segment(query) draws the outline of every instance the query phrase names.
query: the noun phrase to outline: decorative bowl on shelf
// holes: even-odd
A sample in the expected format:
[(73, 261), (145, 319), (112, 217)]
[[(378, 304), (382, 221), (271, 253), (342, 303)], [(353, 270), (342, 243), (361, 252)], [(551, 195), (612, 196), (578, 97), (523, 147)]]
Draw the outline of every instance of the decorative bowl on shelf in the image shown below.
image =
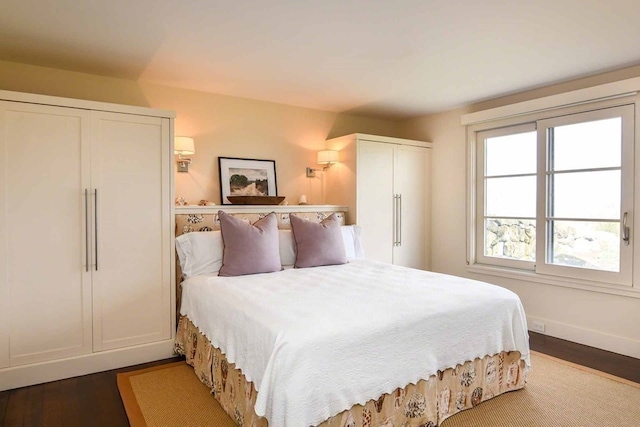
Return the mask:
[(285, 198), (285, 196), (227, 196), (227, 198), (231, 204), (238, 205), (279, 205)]

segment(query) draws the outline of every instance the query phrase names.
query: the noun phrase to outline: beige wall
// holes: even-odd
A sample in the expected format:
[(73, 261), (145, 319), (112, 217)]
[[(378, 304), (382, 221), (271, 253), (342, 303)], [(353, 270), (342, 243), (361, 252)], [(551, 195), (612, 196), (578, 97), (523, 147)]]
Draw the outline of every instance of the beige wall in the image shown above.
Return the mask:
[(323, 148), (325, 139), (355, 132), (397, 136), (397, 122), (327, 112), (182, 89), (8, 62), (0, 62), (0, 89), (157, 108), (176, 111), (175, 134), (195, 138), (196, 153), (188, 173), (176, 173), (175, 194), (194, 204), (203, 198), (219, 204), (218, 156), (269, 159), (275, 160), (279, 194), (286, 196), (289, 204), (297, 204), (300, 194), (306, 194), (310, 204), (324, 203), (322, 173), (315, 178), (305, 178), (305, 166), (315, 167), (316, 151)]
[(550, 335), (640, 358), (640, 299), (496, 277), (469, 273), (466, 268), (466, 130), (460, 124), (461, 114), (472, 112), (623, 79), (640, 76), (640, 66), (616, 72), (541, 89), (459, 109), (406, 121), (401, 124), (402, 137), (433, 141), (432, 197), (432, 217), (431, 264), (434, 271), (473, 278), (504, 286), (516, 292), (522, 299), (529, 321), (540, 320), (546, 324), (546, 333)]

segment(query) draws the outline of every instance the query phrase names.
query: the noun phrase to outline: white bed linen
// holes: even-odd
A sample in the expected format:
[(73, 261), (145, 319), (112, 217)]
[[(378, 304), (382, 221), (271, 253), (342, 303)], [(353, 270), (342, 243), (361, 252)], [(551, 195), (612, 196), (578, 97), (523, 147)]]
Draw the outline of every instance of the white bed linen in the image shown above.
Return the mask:
[(529, 367), (528, 336), (524, 311), (519, 298), (509, 290), (482, 282), (407, 268), (366, 260), (353, 260), (346, 265), (286, 270), (282, 272), (235, 277), (197, 276), (184, 281), (181, 314), (187, 316), (215, 346), (253, 382), (258, 392), (255, 410), (258, 415), (265, 416), (272, 426), (305, 426), (316, 425), (344, 410), (428, 377), (436, 372), (476, 358), (517, 349)]

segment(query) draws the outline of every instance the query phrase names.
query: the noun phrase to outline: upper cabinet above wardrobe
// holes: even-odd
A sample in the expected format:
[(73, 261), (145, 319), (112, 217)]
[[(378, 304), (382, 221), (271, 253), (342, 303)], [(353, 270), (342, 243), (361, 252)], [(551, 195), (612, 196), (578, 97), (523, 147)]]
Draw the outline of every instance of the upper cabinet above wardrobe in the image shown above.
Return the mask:
[(429, 239), (430, 216), (430, 187), (431, 143), (426, 142), (363, 134), (353, 134), (328, 140), (326, 144), (328, 149), (340, 151), (340, 162), (326, 170), (326, 199), (328, 203), (346, 205), (349, 209), (348, 222), (362, 226), (362, 240), (366, 258), (415, 268), (426, 269), (430, 267)]

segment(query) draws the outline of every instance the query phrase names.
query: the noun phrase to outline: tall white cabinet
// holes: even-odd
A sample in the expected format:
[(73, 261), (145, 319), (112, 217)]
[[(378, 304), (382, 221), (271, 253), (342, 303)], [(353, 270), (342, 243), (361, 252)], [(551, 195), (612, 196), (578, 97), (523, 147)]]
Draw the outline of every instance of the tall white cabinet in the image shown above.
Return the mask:
[(326, 171), (326, 198), (328, 203), (348, 205), (349, 209), (349, 222), (359, 224), (363, 230), (362, 240), (366, 258), (421, 269), (429, 269), (430, 182), (431, 144), (426, 142), (362, 134), (352, 134), (327, 141), (327, 148), (340, 151), (340, 163), (334, 165)]
[(171, 356), (175, 325), (172, 268), (172, 210), (171, 143), (173, 132), (173, 112), (0, 91), (0, 280), (0, 390), (104, 370)]

